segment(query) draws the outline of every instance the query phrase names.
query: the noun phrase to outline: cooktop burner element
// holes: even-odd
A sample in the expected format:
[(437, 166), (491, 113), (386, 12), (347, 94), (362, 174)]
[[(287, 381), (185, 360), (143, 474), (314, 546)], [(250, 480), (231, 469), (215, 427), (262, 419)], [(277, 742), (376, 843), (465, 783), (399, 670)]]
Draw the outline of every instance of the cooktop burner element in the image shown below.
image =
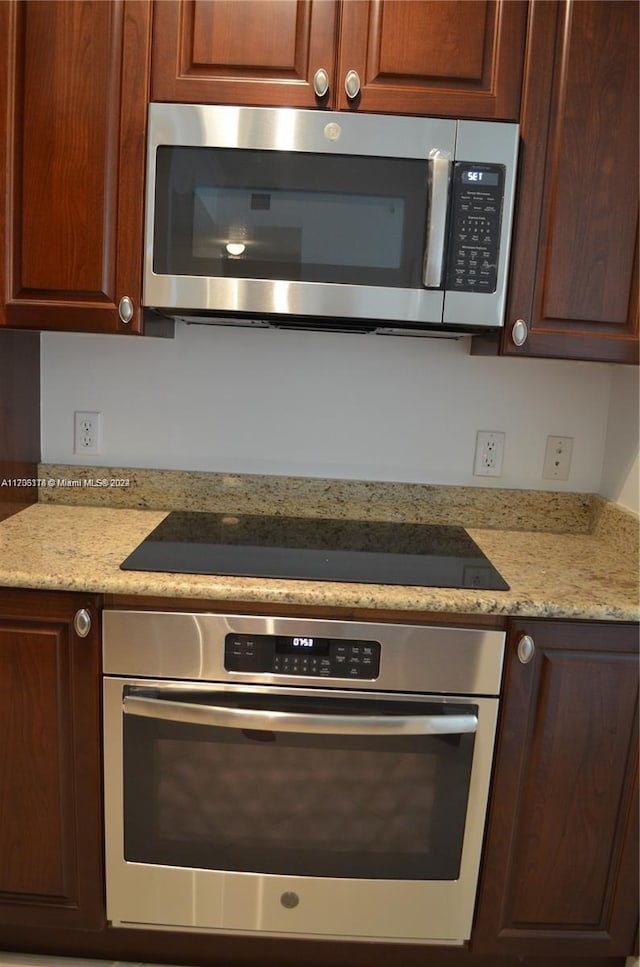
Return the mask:
[(421, 586), (426, 587), (508, 590), (509, 586), (462, 526), (223, 514), (175, 511), (169, 514), (121, 565), (121, 569), (161, 572)]

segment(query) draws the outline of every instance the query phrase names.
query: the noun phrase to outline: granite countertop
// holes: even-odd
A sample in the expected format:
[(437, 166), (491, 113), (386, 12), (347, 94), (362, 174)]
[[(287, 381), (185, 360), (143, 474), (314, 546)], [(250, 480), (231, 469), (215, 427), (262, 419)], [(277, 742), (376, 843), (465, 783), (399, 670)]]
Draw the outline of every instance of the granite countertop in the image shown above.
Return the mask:
[[(45, 479), (67, 481), (68, 486), (51, 485), (43, 490), (40, 501), (0, 523), (0, 586), (257, 603), (363, 609), (635, 621), (640, 617), (638, 581), (638, 517), (594, 496), (475, 489), (346, 483), (340, 490), (320, 481), (275, 484), (276, 478), (242, 478), (223, 475), (165, 475), (156, 497), (151, 497), (150, 479), (157, 487), (156, 472), (48, 467), (40, 471)], [(322, 516), (461, 523), (510, 585), (510, 591), (462, 590), (308, 581), (121, 571), (119, 564), (173, 508)], [(129, 479), (129, 487), (70, 486), (72, 479), (93, 480), (100, 472), (106, 480)]]

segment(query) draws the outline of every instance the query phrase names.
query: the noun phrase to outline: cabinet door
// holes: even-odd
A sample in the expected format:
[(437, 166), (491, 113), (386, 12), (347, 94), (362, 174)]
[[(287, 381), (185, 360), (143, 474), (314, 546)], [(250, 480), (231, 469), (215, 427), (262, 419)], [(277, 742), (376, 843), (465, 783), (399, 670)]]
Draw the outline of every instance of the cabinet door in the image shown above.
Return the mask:
[[(51, 927), (99, 928), (104, 924), (103, 903), (100, 743), (100, 672), (98, 599), (82, 594), (0, 590), (0, 924)], [(74, 627), (74, 615), (83, 607), (91, 614), (92, 627), (87, 637), (79, 637)]]
[[(637, 363), (638, 357), (638, 5), (621, 0), (569, 0), (559, 3), (533, 0), (523, 96), (522, 130), (523, 142), (510, 296), (501, 351), (510, 354)], [(512, 326), (520, 318), (530, 329), (526, 342), (518, 348), (512, 339)]]
[[(379, 112), (489, 118), (518, 118), (526, 19), (526, 2), (520, 0), (353, 0), (159, 0), (155, 4), (152, 68), (152, 100), (351, 109)], [(344, 85), (347, 72), (356, 70), (360, 80), (359, 94), (348, 98)], [(330, 89), (319, 98), (313, 87), (314, 76), (319, 69), (326, 71)]]
[(337, 8), (336, 0), (159, 0), (154, 7), (152, 70), (152, 101), (300, 107), (326, 106), (331, 95), (330, 89), (324, 97), (317, 97), (313, 85), (315, 72), (324, 69), (330, 82), (334, 73)]
[[(342, 26), (337, 90), (338, 106), (378, 112), (475, 118), (518, 120), (526, 25), (527, 4), (519, 0), (395, 0), (348, 0), (342, 4)], [(344, 84), (348, 71), (356, 70), (360, 80), (360, 93), (354, 99), (347, 96)]]
[[(492, 794), (472, 950), (480, 953), (621, 956), (632, 953), (638, 918), (637, 854), (638, 850), (638, 721), (637, 626), (525, 620), (511, 622)], [(522, 664), (517, 649), (524, 635), (530, 636), (536, 648), (532, 661)]]
[[(150, 38), (150, 9), (147, 0), (81, 0), (22, 1), (1, 6), (7, 32), (1, 44), (10, 46), (12, 78), (2, 95), (7, 116), (7, 165), (11, 175), (6, 235), (5, 324), (16, 328), (130, 332), (140, 330), (145, 137)], [(126, 324), (119, 319), (118, 306), (125, 295), (133, 301), (133, 318)]]

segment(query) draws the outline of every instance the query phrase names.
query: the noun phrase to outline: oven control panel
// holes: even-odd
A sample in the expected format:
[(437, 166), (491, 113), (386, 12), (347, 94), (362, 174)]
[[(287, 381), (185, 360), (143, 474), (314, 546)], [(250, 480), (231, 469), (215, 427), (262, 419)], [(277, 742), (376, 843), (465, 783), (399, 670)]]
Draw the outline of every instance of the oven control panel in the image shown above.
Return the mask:
[(376, 679), (379, 674), (381, 645), (375, 641), (296, 636), (231, 634), (225, 637), (225, 669), (229, 671), (347, 679)]

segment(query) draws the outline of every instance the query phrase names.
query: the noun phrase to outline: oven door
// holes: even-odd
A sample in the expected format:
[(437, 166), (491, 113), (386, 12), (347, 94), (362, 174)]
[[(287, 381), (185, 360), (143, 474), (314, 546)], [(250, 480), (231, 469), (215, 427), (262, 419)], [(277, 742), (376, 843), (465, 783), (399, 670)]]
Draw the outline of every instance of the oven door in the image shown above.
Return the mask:
[(114, 923), (271, 934), (462, 943), (470, 934), (497, 715), (497, 699), (360, 693), (347, 691), (105, 679), (105, 781), (107, 856), (107, 914)]

